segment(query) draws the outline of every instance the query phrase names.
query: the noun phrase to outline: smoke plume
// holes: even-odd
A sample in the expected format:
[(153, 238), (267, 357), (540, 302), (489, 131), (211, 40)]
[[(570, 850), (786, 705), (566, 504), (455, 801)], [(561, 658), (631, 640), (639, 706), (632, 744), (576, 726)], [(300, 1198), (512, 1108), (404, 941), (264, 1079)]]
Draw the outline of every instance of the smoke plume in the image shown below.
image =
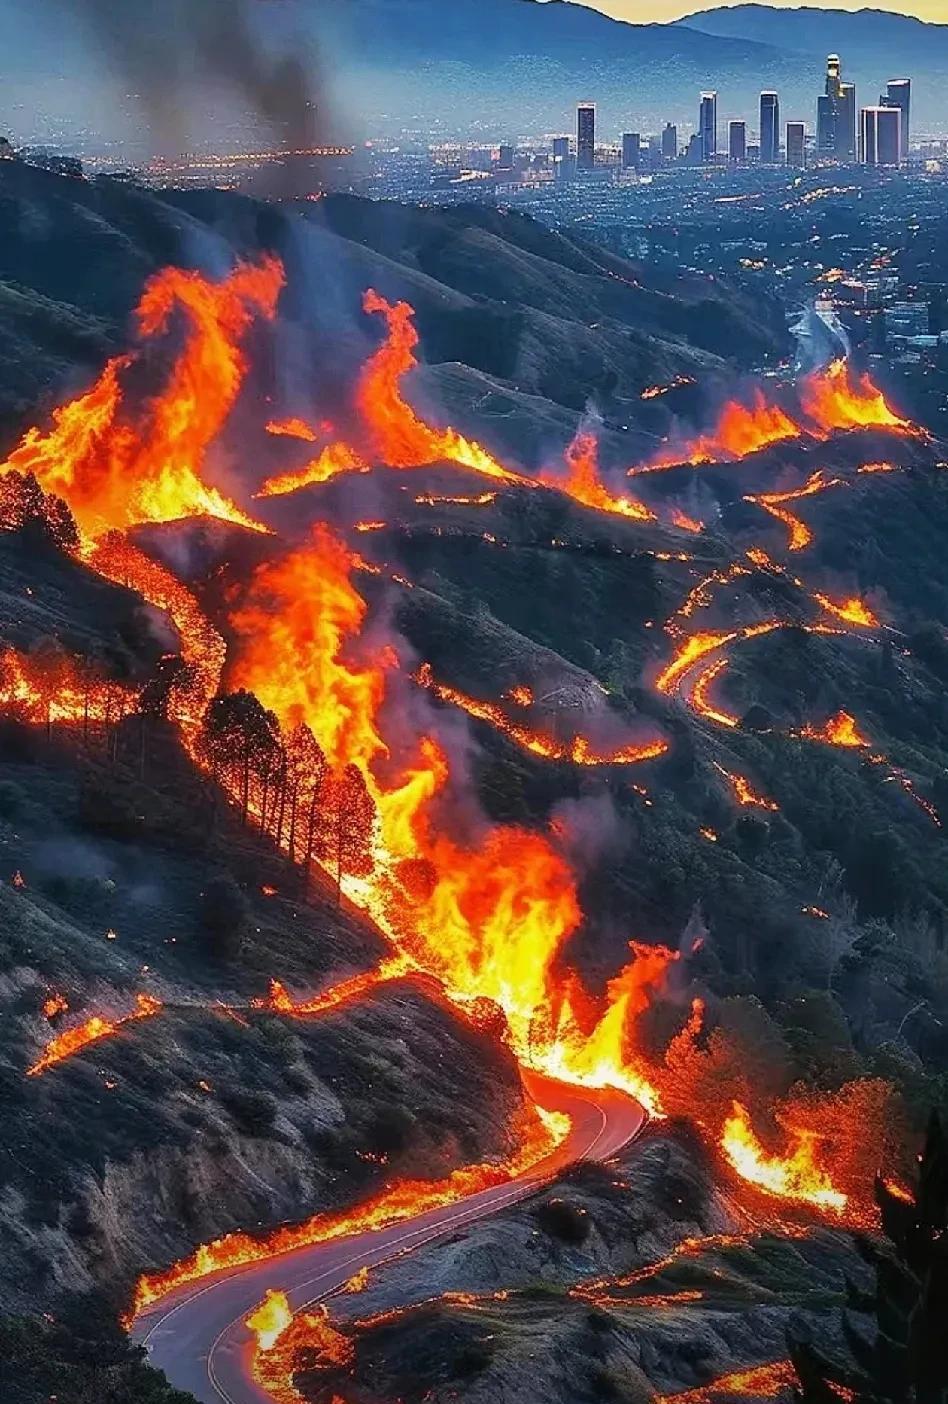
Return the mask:
[(140, 103), (155, 142), (174, 154), (186, 149), (189, 125), (199, 110), (221, 92), (255, 116), (286, 150), (307, 149), (316, 143), (322, 114), (315, 100), (316, 56), (285, 38), (278, 42), (276, 24), (267, 23), (271, 6), (248, 0), (164, 0), (159, 6), (148, 0), (70, 0), (70, 10), (84, 20), (93, 38)]

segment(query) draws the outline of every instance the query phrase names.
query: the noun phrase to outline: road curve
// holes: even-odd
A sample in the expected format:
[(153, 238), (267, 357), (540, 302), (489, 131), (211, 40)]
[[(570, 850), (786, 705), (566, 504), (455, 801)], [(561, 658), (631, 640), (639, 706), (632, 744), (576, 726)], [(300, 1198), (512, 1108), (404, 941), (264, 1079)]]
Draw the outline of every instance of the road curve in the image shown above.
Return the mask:
[(143, 1313), (132, 1326), (132, 1338), (146, 1347), (151, 1363), (165, 1372), (169, 1382), (207, 1404), (273, 1404), (251, 1375), (251, 1337), (243, 1321), (270, 1288), (285, 1291), (295, 1312), (333, 1293), (363, 1266), (372, 1267), (398, 1253), (409, 1251), (522, 1198), (577, 1159), (607, 1160), (638, 1134), (647, 1119), (642, 1107), (627, 1096), (607, 1090), (585, 1090), (531, 1076), (524, 1078), (531, 1095), (543, 1106), (570, 1114), (573, 1129), (558, 1149), (519, 1178), (390, 1226), (307, 1247), (186, 1284)]

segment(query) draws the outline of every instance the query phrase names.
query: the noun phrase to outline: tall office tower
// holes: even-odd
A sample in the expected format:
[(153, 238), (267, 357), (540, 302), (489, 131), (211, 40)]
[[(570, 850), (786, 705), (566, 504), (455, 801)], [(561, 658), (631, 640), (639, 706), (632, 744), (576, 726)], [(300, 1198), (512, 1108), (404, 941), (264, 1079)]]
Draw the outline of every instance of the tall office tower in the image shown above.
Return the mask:
[(765, 91), (760, 94), (760, 163), (766, 165), (778, 164), (780, 153), (779, 98), (777, 92)]
[(716, 160), (717, 150), (717, 94), (714, 90), (701, 93), (699, 113), (698, 133), (700, 141), (701, 160), (706, 163), (712, 163)]
[(880, 106), (898, 109), (901, 115), (900, 132), (901, 159), (906, 159), (908, 154), (910, 131), (911, 79), (889, 79), (886, 94), (880, 97)]
[(834, 159), (836, 154), (836, 114), (834, 110), (832, 98), (827, 94), (818, 95), (817, 104), (816, 148), (818, 157), (825, 160)]
[(505, 144), (501, 144), (499, 148), (498, 161), (498, 168), (505, 171), (513, 170), (514, 162), (514, 149), (512, 145)]
[(860, 115), (861, 151), (862, 163), (871, 166), (898, 166), (901, 154), (901, 111), (897, 108), (879, 106), (863, 108)]
[(572, 172), (573, 166), (570, 145), (570, 137), (560, 136), (553, 139), (553, 156), (554, 174), (557, 179), (568, 179)]
[(622, 142), (622, 168), (628, 170), (632, 169), (638, 170), (641, 163), (642, 152), (641, 147), (641, 137), (639, 133), (623, 133)]
[(594, 168), (595, 159), (596, 106), (591, 103), (582, 103), (577, 106), (577, 169), (586, 171)]
[(844, 82), (840, 84), (840, 95), (836, 126), (836, 151), (837, 159), (845, 163), (854, 163), (857, 158), (857, 109), (855, 84)]
[(806, 161), (805, 145), (806, 141), (806, 130), (804, 122), (787, 122), (786, 127), (786, 162), (787, 166), (801, 169), (805, 167)]
[(662, 160), (667, 161), (673, 161), (677, 159), (678, 153), (678, 136), (677, 125), (667, 122), (662, 133), (661, 142)]
[(742, 120), (730, 120), (728, 130), (728, 156), (731, 163), (742, 164), (746, 162), (747, 151), (746, 130), (746, 123)]

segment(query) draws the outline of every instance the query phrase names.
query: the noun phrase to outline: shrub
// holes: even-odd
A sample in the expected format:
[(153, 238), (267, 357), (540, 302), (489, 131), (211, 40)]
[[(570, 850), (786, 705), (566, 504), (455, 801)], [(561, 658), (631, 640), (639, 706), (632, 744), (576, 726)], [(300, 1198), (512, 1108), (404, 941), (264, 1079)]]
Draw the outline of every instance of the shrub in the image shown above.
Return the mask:
[(230, 876), (222, 875), (209, 880), (201, 894), (200, 903), (200, 925), (209, 952), (216, 957), (226, 959), (234, 958), (239, 954), (243, 944), (249, 917), (249, 904), (245, 895)]
[(553, 1238), (570, 1245), (580, 1245), (585, 1242), (590, 1232), (591, 1224), (587, 1209), (560, 1198), (552, 1198), (541, 1203), (536, 1212), (537, 1219), (544, 1231)]

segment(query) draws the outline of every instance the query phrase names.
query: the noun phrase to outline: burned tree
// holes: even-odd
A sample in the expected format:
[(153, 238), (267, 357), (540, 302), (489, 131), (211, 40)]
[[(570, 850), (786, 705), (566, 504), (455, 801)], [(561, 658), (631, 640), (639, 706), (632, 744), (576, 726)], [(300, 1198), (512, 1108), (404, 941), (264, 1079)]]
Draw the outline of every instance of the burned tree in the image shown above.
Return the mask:
[(275, 716), (264, 708), (253, 694), (244, 690), (220, 696), (211, 703), (203, 723), (201, 738), (201, 749), (215, 776), (227, 788), (238, 793), (242, 819), (246, 822), (256, 783), (262, 786), (272, 770), (274, 754), (279, 750), (279, 731)]

